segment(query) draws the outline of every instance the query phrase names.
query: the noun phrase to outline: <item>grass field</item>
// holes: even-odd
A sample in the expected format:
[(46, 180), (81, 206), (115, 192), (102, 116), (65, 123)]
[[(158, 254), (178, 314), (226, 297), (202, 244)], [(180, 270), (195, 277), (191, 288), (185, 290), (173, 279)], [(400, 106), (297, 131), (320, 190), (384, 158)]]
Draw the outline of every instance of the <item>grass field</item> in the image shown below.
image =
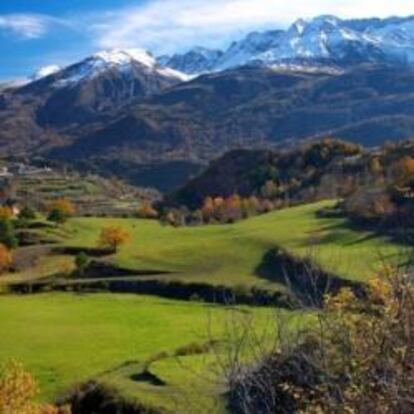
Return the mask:
[[(0, 350), (0, 364), (12, 358), (22, 362), (39, 379), (44, 399), (52, 399), (76, 383), (95, 377), (100, 377), (107, 383), (121, 389), (124, 395), (144, 401), (149, 404), (171, 407), (173, 397), (185, 399), (185, 392), (191, 392), (198, 388), (200, 396), (200, 403), (209, 406), (217, 399), (217, 389), (208, 381), (213, 371), (209, 369), (213, 356), (191, 355), (179, 359), (171, 357), (176, 349), (193, 343), (202, 344), (211, 339), (220, 338), (224, 331), (224, 321), (228, 312), (251, 316), (253, 312), (258, 321), (257, 326), (263, 326), (271, 315), (269, 310), (249, 308), (232, 309), (188, 302), (179, 302), (142, 296), (108, 294), (82, 295), (53, 293), (49, 294), (22, 296), (0, 296), (0, 312), (2, 319), (0, 326), (1, 345)], [(167, 384), (162, 388), (146, 383), (133, 382), (130, 377), (139, 370), (142, 363), (163, 352), (167, 352), (170, 356), (151, 365), (151, 372)]]
[(74, 219), (67, 226), (72, 236), (64, 242), (73, 246), (95, 246), (101, 228), (110, 224), (120, 225), (132, 233), (132, 240), (120, 249), (115, 260), (121, 265), (139, 269), (155, 269), (179, 272), (173, 279), (229, 285), (258, 285), (272, 288), (272, 283), (258, 278), (255, 271), (267, 251), (277, 245), (285, 248), (295, 255), (310, 256), (327, 269), (333, 271), (346, 278), (364, 280), (380, 268), (382, 258), (389, 260), (401, 259), (402, 247), (367, 232), (352, 230), (347, 224), (345, 219), (335, 218), (318, 218), (315, 213), (323, 207), (332, 204), (330, 201), (287, 209), (260, 216), (231, 225), (221, 225), (187, 228), (175, 228), (162, 225), (155, 221), (128, 219), (106, 219), (96, 218)]
[[(43, 399), (52, 399), (78, 382), (97, 377), (121, 390), (124, 396), (138, 399), (150, 405), (161, 406), (175, 412), (175, 404), (179, 404), (181, 412), (222, 412), (222, 401), (218, 396), (222, 390), (206, 380), (211, 374), (212, 354), (194, 355), (177, 358), (172, 356), (178, 348), (194, 343), (201, 344), (212, 337), (221, 338), (224, 323), (229, 312), (228, 308), (191, 302), (181, 302), (137, 295), (44, 293), (46, 294), (24, 296), (0, 295), (1, 332), (0, 363), (12, 358), (23, 362), (40, 380)], [(118, 264), (135, 269), (163, 270), (177, 273), (158, 277), (232, 286), (253, 285), (274, 289), (283, 288), (256, 275), (256, 269), (269, 249), (279, 245), (297, 256), (311, 256), (325, 268), (351, 279), (365, 280), (379, 269), (382, 257), (392, 261), (402, 260), (405, 254), (400, 246), (367, 232), (352, 230), (344, 219), (332, 218), (317, 218), (316, 211), (333, 203), (325, 202), (283, 210), (230, 225), (220, 225), (177, 229), (147, 220), (100, 218), (74, 218), (62, 228), (48, 228), (44, 230), (49, 236), (58, 237), (63, 245), (79, 247), (95, 247), (102, 227), (114, 224), (127, 228), (132, 234), (132, 240), (120, 249), (115, 259)], [(44, 276), (60, 266), (67, 256), (43, 256), (33, 271), (2, 277), (5, 283)], [(151, 364), (149, 371), (164, 382), (165, 386), (157, 386), (149, 382), (136, 381), (131, 378), (142, 369), (146, 361), (163, 352), (169, 353)], [(242, 315), (255, 315), (258, 329), (265, 326), (271, 310), (244, 307), (235, 310)], [(190, 395), (197, 395), (200, 406), (195, 409), (184, 400)], [(307, 323), (309, 317), (300, 313), (295, 319)], [(207, 334), (209, 326), (213, 328), (212, 334)]]

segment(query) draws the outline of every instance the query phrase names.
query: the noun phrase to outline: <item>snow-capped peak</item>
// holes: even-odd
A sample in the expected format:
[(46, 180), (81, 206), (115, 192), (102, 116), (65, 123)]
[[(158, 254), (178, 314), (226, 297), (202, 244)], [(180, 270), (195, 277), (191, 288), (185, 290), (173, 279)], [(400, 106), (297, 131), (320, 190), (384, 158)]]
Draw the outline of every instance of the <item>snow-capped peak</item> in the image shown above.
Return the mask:
[(60, 66), (56, 65), (49, 65), (39, 69), (32, 77), (33, 80), (37, 80), (51, 75), (58, 72), (62, 69)]
[(64, 87), (95, 78), (108, 72), (118, 72), (123, 76), (133, 77), (140, 72), (168, 78), (178, 81), (185, 81), (189, 80), (189, 76), (176, 70), (160, 65), (154, 57), (145, 50), (136, 48), (134, 49), (116, 49), (97, 52), (89, 57), (80, 62), (70, 66), (60, 71), (57, 78), (54, 82), (54, 87)]
[[(414, 65), (414, 17), (379, 19), (344, 20), (331, 15), (324, 15), (309, 19), (299, 19), (286, 30), (273, 30), (262, 32), (251, 32), (241, 40), (233, 42), (225, 51), (210, 49), (200, 46), (195, 47), (186, 53), (156, 57), (144, 49), (117, 49), (98, 52), (86, 59), (61, 71), (54, 85), (59, 86), (92, 78), (108, 71), (122, 71), (126, 76), (140, 70), (148, 74), (152, 73), (184, 81), (204, 73), (216, 72), (246, 65), (260, 64), (271, 68), (296, 69), (305, 67), (318, 70), (322, 67), (339, 68), (343, 69), (356, 64), (369, 62), (378, 63), (401, 63)], [(53, 65), (39, 71), (35, 79), (55, 73), (59, 68)]]
[(298, 19), (292, 26), (292, 28), (297, 31), (297, 32), (300, 36), (303, 32), (308, 23), (308, 22), (303, 19)]
[(122, 65), (129, 64), (132, 62), (137, 62), (145, 66), (149, 67), (153, 67), (156, 65), (156, 61), (154, 57), (146, 50), (137, 48), (131, 49), (115, 49), (107, 51), (102, 51), (97, 53), (92, 56), (93, 59), (99, 60), (107, 64), (112, 65)]

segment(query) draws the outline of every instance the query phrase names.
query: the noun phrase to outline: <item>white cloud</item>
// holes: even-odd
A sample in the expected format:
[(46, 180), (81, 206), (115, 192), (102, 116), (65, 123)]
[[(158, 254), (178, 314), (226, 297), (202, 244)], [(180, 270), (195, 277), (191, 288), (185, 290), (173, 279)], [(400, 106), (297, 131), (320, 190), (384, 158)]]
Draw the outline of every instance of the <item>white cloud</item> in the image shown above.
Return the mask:
[(65, 20), (46, 15), (30, 14), (8, 14), (6, 15), (0, 15), (0, 29), (8, 31), (24, 39), (37, 39), (46, 35), (52, 27), (59, 26), (63, 26), (70, 27), (71, 25)]
[(94, 35), (97, 46), (104, 48), (141, 46), (163, 52), (167, 52), (188, 47), (197, 43), (209, 46), (221, 46), (223, 42), (255, 29), (284, 27), (300, 17), (308, 18), (322, 14), (334, 14), (344, 18), (350, 18), (414, 14), (414, 4), (409, 0), (376, 0), (374, 6), (372, 0), (316, 0), (312, 1), (296, 0), (177, 0), (151, 0), (140, 7), (133, 7), (96, 16), (88, 26)]

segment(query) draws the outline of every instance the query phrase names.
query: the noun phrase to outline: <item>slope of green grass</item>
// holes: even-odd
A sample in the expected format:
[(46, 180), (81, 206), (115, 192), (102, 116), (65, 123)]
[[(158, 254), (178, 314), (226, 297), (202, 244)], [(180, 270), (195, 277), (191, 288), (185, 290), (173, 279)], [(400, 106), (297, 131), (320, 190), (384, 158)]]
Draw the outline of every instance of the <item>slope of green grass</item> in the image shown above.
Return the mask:
[(231, 225), (220, 225), (186, 228), (175, 228), (162, 225), (155, 221), (128, 219), (104, 219), (98, 218), (74, 219), (67, 225), (73, 236), (65, 243), (75, 246), (96, 246), (101, 227), (109, 225), (119, 225), (130, 231), (133, 237), (129, 243), (121, 248), (116, 258), (119, 264), (133, 268), (167, 270), (181, 273), (173, 278), (183, 280), (232, 285), (259, 285), (271, 288), (270, 282), (257, 278), (255, 270), (268, 250), (278, 245), (287, 249), (293, 254), (312, 257), (324, 267), (348, 278), (360, 280), (364, 280), (380, 268), (382, 256), (388, 259), (397, 258), (401, 248), (383, 238), (374, 236), (368, 232), (352, 230), (343, 218), (318, 218), (315, 212), (333, 202), (323, 202), (284, 210), (260, 216)]
[[(207, 335), (209, 320), (213, 320), (213, 334), (219, 337), (229, 309), (197, 303), (180, 302), (134, 295), (101, 294), (85, 295), (52, 293), (32, 296), (0, 295), (1, 334), (0, 363), (12, 358), (22, 361), (40, 380), (44, 398), (53, 398), (76, 382), (98, 377), (122, 390), (124, 395), (171, 409), (178, 399), (186, 398), (184, 390), (201, 390), (200, 403), (211, 407), (220, 391), (213, 385), (204, 383), (213, 356), (205, 355), (180, 358), (163, 358), (151, 365), (151, 372), (167, 383), (163, 388), (130, 379), (144, 362), (161, 352), (173, 353), (176, 349), (194, 342), (201, 343), (212, 337)], [(366, 232), (352, 230), (343, 219), (321, 219), (316, 216), (317, 210), (331, 203), (325, 202), (279, 211), (234, 224), (177, 229), (148, 220), (97, 218), (75, 218), (58, 231), (67, 246), (95, 247), (102, 227), (114, 224), (122, 226), (131, 232), (132, 240), (120, 249), (115, 259), (120, 265), (134, 268), (174, 271), (178, 274), (158, 277), (217, 284), (280, 287), (258, 277), (255, 271), (267, 251), (277, 245), (285, 248), (296, 255), (311, 256), (326, 268), (349, 278), (365, 280), (381, 266), (381, 256), (389, 260), (401, 259), (399, 246)], [(243, 312), (254, 313), (262, 324), (271, 311), (265, 309), (243, 308)], [(49, 256), (42, 265), (46, 268), (57, 267), (61, 256)], [(193, 408), (181, 402), (191, 414)]]
[[(200, 396), (204, 404), (211, 404), (218, 394), (211, 383), (206, 389), (204, 381), (212, 378), (209, 366), (204, 363), (202, 356), (189, 356), (178, 359), (171, 357), (176, 349), (194, 343), (202, 344), (214, 338), (221, 338), (224, 332), (224, 323), (228, 313), (255, 316), (256, 326), (264, 326), (271, 314), (269, 310), (249, 308), (232, 309), (195, 303), (171, 301), (143, 296), (107, 294), (83, 295), (54, 293), (23, 296), (6, 295), (0, 297), (0, 312), (2, 316), (0, 326), (1, 345), (0, 350), (0, 364), (12, 358), (23, 363), (39, 379), (44, 399), (52, 399), (76, 383), (97, 377), (120, 389), (125, 396), (138, 399), (150, 404), (170, 407), (172, 394), (183, 399), (190, 383), (200, 391), (205, 389), (205, 393)], [(130, 376), (139, 372), (139, 365), (165, 351), (170, 357), (163, 357), (149, 368), (167, 384), (162, 388), (132, 381)], [(210, 364), (214, 357), (209, 355)]]

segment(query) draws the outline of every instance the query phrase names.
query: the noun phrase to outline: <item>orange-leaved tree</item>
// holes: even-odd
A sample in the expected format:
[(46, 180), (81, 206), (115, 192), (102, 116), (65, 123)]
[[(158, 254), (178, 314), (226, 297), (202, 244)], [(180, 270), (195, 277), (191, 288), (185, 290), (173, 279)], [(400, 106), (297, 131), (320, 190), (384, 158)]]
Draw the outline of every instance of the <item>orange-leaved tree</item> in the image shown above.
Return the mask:
[(6, 270), (11, 266), (13, 259), (12, 254), (8, 248), (4, 245), (0, 243), (0, 274)]
[(9, 220), (13, 218), (13, 211), (10, 207), (6, 206), (1, 206), (0, 209), (0, 219)]
[(124, 244), (128, 242), (131, 238), (131, 236), (129, 232), (121, 227), (113, 225), (114, 226), (108, 226), (102, 229), (100, 234), (99, 241), (100, 246), (108, 248), (115, 252), (117, 251), (119, 246)]
[(154, 219), (158, 218), (159, 214), (156, 209), (152, 206), (152, 204), (148, 202), (144, 202), (139, 208), (137, 212), (137, 216), (140, 218), (145, 219)]
[(68, 199), (64, 198), (60, 198), (50, 203), (49, 207), (49, 211), (54, 210), (52, 209), (57, 209), (61, 211), (67, 215), (70, 216), (74, 215), (76, 211), (76, 209), (73, 203), (73, 202)]
[(394, 172), (397, 185), (408, 185), (414, 178), (414, 158), (407, 156), (405, 156), (398, 161), (394, 166)]

